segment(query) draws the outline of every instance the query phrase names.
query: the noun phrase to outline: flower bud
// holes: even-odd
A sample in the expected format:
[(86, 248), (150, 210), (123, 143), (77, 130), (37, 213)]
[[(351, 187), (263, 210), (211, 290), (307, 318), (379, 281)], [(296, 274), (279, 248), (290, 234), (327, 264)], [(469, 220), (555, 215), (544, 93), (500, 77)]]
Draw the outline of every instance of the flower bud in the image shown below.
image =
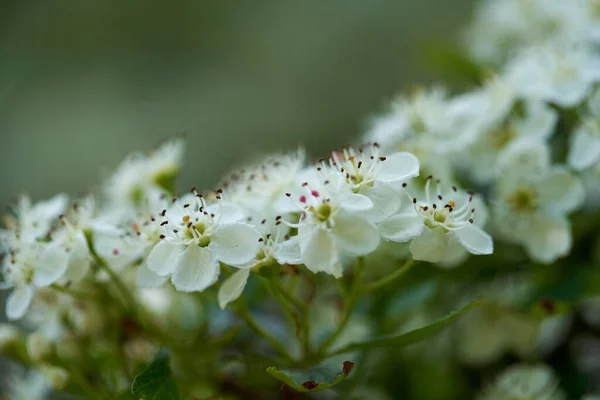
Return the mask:
[(69, 375), (67, 371), (59, 367), (51, 366), (47, 366), (43, 368), (43, 373), (47, 378), (50, 386), (53, 390), (58, 391), (62, 391), (65, 387), (69, 379)]
[(51, 355), (52, 351), (52, 343), (46, 338), (38, 332), (34, 332), (29, 334), (27, 338), (26, 345), (27, 351), (29, 355), (33, 362), (41, 362), (47, 359)]

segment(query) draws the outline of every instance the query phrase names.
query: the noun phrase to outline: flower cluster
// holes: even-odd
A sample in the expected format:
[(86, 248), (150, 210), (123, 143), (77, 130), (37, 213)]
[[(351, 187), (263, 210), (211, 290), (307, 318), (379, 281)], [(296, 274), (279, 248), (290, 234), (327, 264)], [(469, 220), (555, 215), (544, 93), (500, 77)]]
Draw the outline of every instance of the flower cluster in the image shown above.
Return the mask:
[[(0, 288), (10, 290), (5, 310), (9, 321), (22, 320), (31, 332), (22, 344), (15, 328), (0, 325), (0, 351), (10, 347), (27, 364), (42, 366), (39, 393), (73, 384), (71, 362), (88, 363), (117, 359), (107, 370), (124, 367), (123, 377), (103, 377), (115, 393), (122, 393), (122, 383), (159, 345), (197, 349), (200, 342), (209, 362), (220, 360), (205, 343), (227, 343), (239, 330), (229, 319), (220, 326), (219, 318), (228, 319), (232, 310), (288, 364), (300, 360), (304, 366), (354, 351), (373, 331), (402, 331), (408, 325), (431, 320), (432, 310), (405, 319), (393, 315), (395, 295), (361, 305), (390, 316), (390, 323), (370, 324), (367, 314), (348, 322), (362, 295), (373, 294), (405, 273), (417, 261), (424, 264), (421, 273), (432, 282), (439, 269), (466, 268), (444, 272), (444, 279), (457, 280), (443, 288), (431, 289), (440, 303), (461, 304), (477, 295), (488, 300), (457, 324), (458, 340), (437, 343), (435, 353), (455, 354), (461, 363), (484, 366), (509, 353), (518, 357), (554, 348), (571, 321), (565, 319), (543, 324), (537, 316), (523, 311), (536, 295), (534, 279), (524, 273), (465, 284), (470, 255), (485, 256), (476, 267), (483, 271), (488, 260), (494, 273), (506, 266), (546, 264), (543, 269), (570, 255), (575, 240), (574, 215), (585, 218), (600, 209), (600, 14), (596, 0), (491, 0), (483, 2), (469, 31), (469, 55), (478, 67), (494, 69), (466, 92), (458, 95), (440, 85), (395, 98), (387, 111), (371, 119), (359, 145), (332, 151), (325, 157), (308, 162), (304, 149), (272, 154), (229, 171), (215, 189), (176, 191), (175, 180), (182, 167), (184, 139), (173, 137), (148, 154), (133, 153), (104, 182), (98, 192), (70, 201), (64, 193), (37, 203), (21, 195), (0, 228)], [(552, 371), (544, 366), (513, 366), (483, 392), (480, 399), (564, 399)], [(267, 314), (270, 306), (258, 303), (271, 294), (282, 307), (299, 342), (287, 347), (278, 343), (276, 324), (265, 330), (251, 315), (249, 304)], [(203, 371), (207, 369), (180, 350), (179, 360)], [(541, 302), (547, 316), (555, 316), (557, 302)], [(346, 377), (354, 363), (341, 359)], [(259, 281), (268, 287), (255, 301)], [(302, 388), (313, 389), (320, 385), (308, 379)], [(283, 328), (279, 334), (287, 341), (290, 332)], [(84, 392), (86, 373), (78, 378)], [(319, 286), (330, 279), (339, 285)], [(359, 332), (354, 339), (348, 325)]]

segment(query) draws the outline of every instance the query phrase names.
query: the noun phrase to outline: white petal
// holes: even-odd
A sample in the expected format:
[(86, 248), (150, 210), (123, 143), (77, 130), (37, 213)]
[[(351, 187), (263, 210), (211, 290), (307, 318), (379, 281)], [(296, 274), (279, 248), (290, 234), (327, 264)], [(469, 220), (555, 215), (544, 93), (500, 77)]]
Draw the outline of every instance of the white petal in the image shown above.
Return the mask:
[(540, 201), (546, 209), (559, 213), (568, 212), (572, 211), (582, 205), (585, 197), (585, 190), (580, 180), (575, 176), (569, 173), (566, 169), (559, 167), (554, 167), (537, 186), (537, 190), (540, 197)]
[(437, 262), (441, 260), (445, 253), (449, 242), (449, 235), (446, 234), (442, 228), (438, 227), (432, 229), (425, 229), (421, 234), (412, 240), (410, 247), (410, 249), (413, 259), (423, 261), (432, 262)]
[(33, 213), (35, 213), (37, 218), (45, 220), (51, 220), (59, 217), (64, 211), (68, 205), (69, 199), (67, 195), (63, 193), (64, 194), (59, 194), (48, 200), (37, 203), (33, 208)]
[(191, 245), (185, 250), (178, 259), (176, 271), (172, 274), (171, 281), (177, 290), (187, 292), (198, 291), (202, 291), (217, 281), (220, 272), (218, 262), (215, 258), (211, 249), (207, 247), (203, 248), (195, 245)]
[(373, 202), (367, 197), (363, 195), (350, 192), (340, 195), (340, 206), (345, 210), (351, 212), (357, 212), (370, 210), (373, 206)]
[(516, 122), (518, 131), (520, 135), (537, 138), (544, 139), (551, 135), (558, 119), (558, 115), (557, 112), (544, 102), (532, 100), (527, 102), (526, 103), (526, 117), (523, 119)]
[(400, 207), (401, 201), (399, 194), (387, 183), (376, 181), (372, 187), (362, 187), (360, 192), (371, 200), (374, 206), (369, 210), (362, 213), (365, 216), (370, 220), (374, 222), (379, 222), (397, 212)]
[(278, 263), (283, 264), (287, 264), (298, 265), (303, 263), (301, 254), (299, 237), (295, 236), (287, 240), (276, 245), (274, 253), (274, 257)]
[(235, 223), (221, 226), (211, 237), (211, 247), (214, 251), (217, 259), (222, 262), (229, 265), (242, 265), (247, 263), (254, 259), (259, 251), (260, 245), (258, 240), (262, 237), (257, 230), (251, 226), (243, 223)]
[(51, 243), (43, 249), (39, 259), (35, 266), (32, 280), (33, 284), (39, 287), (47, 286), (55, 282), (60, 278), (61, 278), (67, 269), (69, 260), (69, 256), (64, 247), (55, 243)]
[(336, 217), (333, 232), (341, 247), (349, 254), (357, 256), (367, 255), (376, 249), (380, 240), (380, 235), (375, 225), (363, 218), (355, 216), (341, 214)]
[(301, 244), (301, 252), (303, 261), (307, 268), (313, 272), (325, 272), (340, 278), (341, 274), (341, 268), (339, 260), (339, 255), (333, 238), (328, 230), (316, 228), (305, 233), (303, 225), (299, 229), (299, 233)]
[(406, 242), (420, 235), (425, 227), (423, 217), (418, 215), (404, 214), (397, 214), (385, 220), (378, 225), (380, 233), (385, 239), (396, 242)]
[(17, 320), (23, 317), (25, 313), (29, 307), (33, 298), (34, 291), (32, 287), (28, 285), (16, 287), (7, 298), (6, 307), (6, 315), (9, 320)]
[(220, 202), (216, 204), (207, 207), (207, 213), (214, 213), (220, 216), (219, 222), (222, 224), (230, 224), (238, 222), (242, 222), (245, 218), (244, 212), (241, 208), (234, 204), (229, 202)]
[[(69, 246), (70, 250), (68, 254), (69, 258), (68, 268), (65, 274), (65, 279), (72, 282), (78, 282), (86, 275), (89, 270), (90, 264), (90, 259), (89, 252), (86, 240), (82, 232), (79, 232)], [(112, 268), (114, 264), (110, 264)]]
[(583, 170), (591, 166), (600, 159), (600, 136), (599, 132), (590, 132), (593, 127), (586, 125), (582, 125), (573, 133), (573, 139), (568, 156), (568, 163), (574, 168), (578, 170)]
[(386, 157), (385, 161), (382, 162), (376, 179), (386, 182), (402, 182), (419, 175), (419, 161), (417, 157), (410, 153), (406, 152), (398, 152)]
[(515, 140), (505, 148), (499, 158), (498, 163), (501, 169), (506, 170), (503, 177), (504, 181), (508, 175), (519, 177), (531, 175), (538, 175), (544, 172), (549, 168), (551, 160), (549, 147), (546, 143), (537, 139), (525, 137)]
[(156, 288), (160, 287), (167, 281), (168, 277), (165, 276), (163, 277), (148, 269), (147, 265), (144, 263), (137, 268), (136, 275), (136, 282), (138, 287), (143, 288)]
[(171, 243), (165, 240), (162, 240), (152, 249), (147, 258), (147, 265), (150, 270), (161, 276), (167, 276), (175, 270), (178, 259), (185, 249), (183, 245)]
[(245, 287), (250, 273), (250, 269), (238, 269), (237, 271), (225, 280), (219, 289), (218, 294), (218, 302), (221, 309), (225, 309), (226, 305), (231, 302), (235, 301), (242, 293)]
[(470, 224), (463, 228), (452, 232), (451, 232), (465, 249), (473, 254), (478, 255), (493, 254), (493, 241), (490, 235), (477, 226), (472, 224)]
[(527, 234), (522, 236), (526, 239), (525, 246), (530, 257), (537, 262), (546, 263), (550, 263), (561, 257), (566, 256), (570, 251), (572, 244), (572, 239), (569, 221), (563, 217), (551, 217), (540, 215), (532, 219)]

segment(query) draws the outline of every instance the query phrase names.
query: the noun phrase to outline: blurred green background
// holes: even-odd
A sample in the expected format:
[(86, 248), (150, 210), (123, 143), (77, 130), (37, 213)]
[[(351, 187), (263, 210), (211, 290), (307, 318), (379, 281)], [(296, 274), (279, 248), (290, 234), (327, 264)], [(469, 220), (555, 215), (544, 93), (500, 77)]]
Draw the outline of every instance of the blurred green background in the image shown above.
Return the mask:
[(30, 1), (2, 0), (0, 19), (0, 130), (1, 205), (7, 205), (11, 196), (25, 192), (40, 200), (62, 190), (74, 195), (93, 188), (131, 150), (147, 150), (174, 133), (187, 132), (188, 144), (181, 186), (212, 186), (218, 181), (221, 173), (250, 156), (303, 143), (312, 154), (319, 154), (353, 140), (362, 131), (366, 117), (380, 110), (394, 92), (437, 79), (422, 55), (423, 43), (453, 40), (471, 16), (472, 0), (441, 1), (437, 0), (220, 1), (147, 1), (79, 0)]

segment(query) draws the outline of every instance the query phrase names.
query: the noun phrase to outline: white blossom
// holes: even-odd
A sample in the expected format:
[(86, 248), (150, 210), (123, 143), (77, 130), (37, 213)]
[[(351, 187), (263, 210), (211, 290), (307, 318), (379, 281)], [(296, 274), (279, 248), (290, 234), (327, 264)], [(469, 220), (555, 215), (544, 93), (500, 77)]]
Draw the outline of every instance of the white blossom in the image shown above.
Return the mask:
[(303, 171), (305, 158), (305, 151), (300, 147), (296, 152), (269, 155), (257, 163), (244, 166), (227, 175), (221, 186), (226, 189), (230, 200), (241, 207), (255, 213), (274, 215), (295, 210), (294, 204), (283, 195), (292, 190)]
[(301, 187), (305, 193), (294, 199), (291, 193), (287, 193), (288, 197), (292, 198), (301, 213), (300, 221), (296, 224), (285, 222), (289, 225), (298, 229), (298, 242), (303, 263), (313, 272), (325, 272), (339, 278), (342, 274), (341, 256), (345, 255), (358, 256), (365, 255), (375, 250), (379, 243), (379, 234), (375, 225), (360, 213), (370, 210), (374, 204), (367, 196), (353, 192), (336, 171), (328, 171), (319, 166), (320, 171), (318, 180), (302, 183)]
[(431, 187), (433, 179), (430, 175), (426, 183), (424, 196), (421, 201), (416, 197), (412, 197), (413, 210), (407, 210), (389, 218), (381, 223), (379, 227), (383, 237), (389, 240), (400, 242), (412, 241), (410, 245), (410, 250), (414, 259), (431, 262), (441, 262), (447, 257), (452, 257), (458, 247), (462, 247), (472, 254), (491, 254), (493, 250), (493, 242), (491, 237), (473, 222), (476, 217), (476, 210), (473, 206), (473, 193), (460, 191), (454, 186), (446, 193), (442, 193), (441, 185), (438, 180), (434, 194)]
[(473, 104), (477, 99), (471, 96), (464, 95), (449, 99), (444, 88), (436, 87), (430, 90), (420, 90), (410, 97), (399, 97), (392, 104), (390, 112), (376, 118), (372, 119), (370, 128), (365, 137), (367, 142), (377, 143), (385, 153), (389, 154), (400, 151), (413, 153), (419, 160), (421, 171), (438, 176), (446, 180), (452, 179), (452, 171), (450, 155), (462, 150), (476, 138), (477, 128), (476, 121), (471, 117)]
[(221, 193), (218, 193), (216, 202), (209, 204), (200, 194), (191, 194), (183, 197), (161, 213), (163, 231), (160, 242), (155, 245), (148, 256), (147, 263), (148, 269), (161, 276), (170, 276), (173, 284), (179, 291), (202, 291), (214, 283), (219, 277), (219, 262), (234, 266), (242, 266), (254, 258), (259, 248), (260, 233), (253, 227), (241, 221), (244, 215), (232, 204), (220, 201)]
[(219, 289), (218, 294), (218, 299), (219, 305), (223, 310), (228, 303), (235, 301), (242, 293), (250, 276), (251, 272), (260, 270), (260, 268), (274, 264), (273, 263), (298, 265), (303, 263), (301, 255), (298, 236), (289, 237), (289, 227), (282, 223), (282, 219), (279, 215), (274, 220), (270, 221), (263, 219), (257, 228), (261, 233), (262, 237), (259, 240), (260, 247), (254, 259), (242, 266), (225, 280)]
[(355, 150), (349, 147), (340, 152), (333, 152), (328, 161), (322, 161), (322, 168), (337, 170), (342, 178), (354, 193), (362, 194), (372, 201), (373, 207), (362, 214), (374, 222), (378, 222), (392, 215), (400, 208), (401, 200), (398, 189), (402, 183), (419, 175), (419, 160), (409, 152), (398, 152), (385, 156), (381, 155), (378, 144), (367, 144)]
[(559, 41), (550, 41), (540, 45), (522, 49), (506, 66), (506, 77), (514, 86), (520, 95), (527, 98), (542, 100), (567, 108), (575, 106), (581, 103), (594, 83), (600, 81), (600, 56), (588, 45)]
[(566, 214), (580, 207), (584, 198), (584, 190), (580, 181), (563, 167), (551, 165), (547, 145), (535, 142), (522, 143), (519, 148), (515, 148), (503, 161), (504, 168), (502, 176), (495, 187), (494, 218), (494, 225), (498, 234), (506, 241), (523, 245), (531, 258), (537, 262), (549, 263), (568, 254), (572, 243), (570, 224)]
[(497, 177), (499, 170), (498, 162), (512, 146), (518, 146), (519, 140), (528, 139), (546, 140), (552, 133), (558, 118), (557, 113), (541, 100), (522, 99), (518, 98), (516, 89), (508, 82), (500, 77), (496, 77), (487, 82), (485, 87), (476, 93), (480, 100), (476, 104), (476, 110), (473, 117), (480, 120), (478, 137), (469, 148), (469, 155), (458, 163), (466, 164), (467, 172), (479, 182), (486, 183)]
[(174, 179), (181, 166), (181, 159), (183, 154), (184, 142), (180, 139), (172, 139), (164, 143), (156, 149), (148, 154), (138, 153), (131, 154), (120, 164), (115, 172), (109, 178), (105, 184), (104, 191), (109, 210), (116, 216), (131, 214), (145, 199), (149, 191), (160, 189), (174, 192), (173, 183)]
[(548, 400), (562, 400), (566, 398), (564, 394), (558, 386), (558, 380), (552, 370), (547, 366), (543, 364), (536, 364), (532, 365), (522, 364), (518, 364), (510, 367), (499, 376), (494, 383), (477, 398), (480, 400), (508, 400), (525, 399)]
[(596, 17), (591, 0), (572, 0), (568, 1), (558, 0), (485, 0), (480, 2), (477, 8), (473, 24), (468, 29), (465, 36), (466, 42), (470, 55), (479, 62), (495, 64), (501, 63), (517, 49), (546, 40), (551, 37), (557, 37), (567, 40), (594, 40), (594, 32), (600, 24), (600, 19)]

